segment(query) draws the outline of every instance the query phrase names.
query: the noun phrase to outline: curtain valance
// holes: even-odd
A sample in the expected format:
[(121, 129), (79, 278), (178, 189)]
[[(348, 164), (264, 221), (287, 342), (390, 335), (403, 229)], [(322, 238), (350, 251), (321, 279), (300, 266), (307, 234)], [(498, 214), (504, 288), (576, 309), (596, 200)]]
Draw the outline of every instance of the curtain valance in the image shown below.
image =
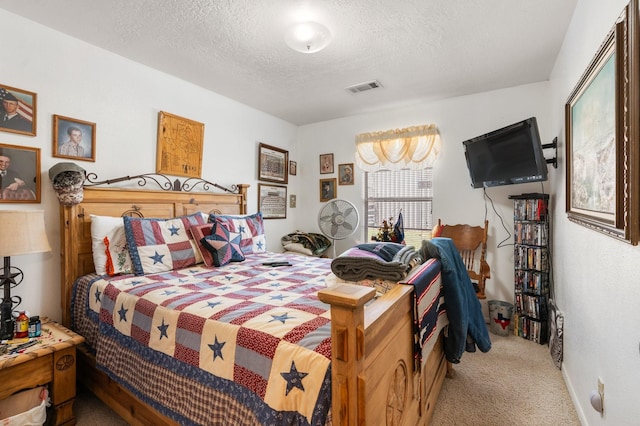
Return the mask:
[(438, 127), (434, 124), (426, 125), (369, 133), (364, 133), (356, 135), (356, 162), (358, 167), (366, 171), (411, 169), (416, 170), (431, 166), (437, 157), (441, 147), (441, 142)]

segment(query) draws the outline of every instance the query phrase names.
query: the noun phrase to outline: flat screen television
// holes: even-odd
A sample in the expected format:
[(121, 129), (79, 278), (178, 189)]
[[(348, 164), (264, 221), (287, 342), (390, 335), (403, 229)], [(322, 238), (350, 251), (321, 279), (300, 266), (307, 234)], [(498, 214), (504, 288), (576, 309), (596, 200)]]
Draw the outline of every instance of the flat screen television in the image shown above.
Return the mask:
[(522, 121), (474, 138), (464, 141), (465, 155), (467, 164), (471, 179), (472, 187), (476, 188), (487, 187), (534, 182), (547, 180), (547, 163), (544, 157), (536, 119), (535, 116)]

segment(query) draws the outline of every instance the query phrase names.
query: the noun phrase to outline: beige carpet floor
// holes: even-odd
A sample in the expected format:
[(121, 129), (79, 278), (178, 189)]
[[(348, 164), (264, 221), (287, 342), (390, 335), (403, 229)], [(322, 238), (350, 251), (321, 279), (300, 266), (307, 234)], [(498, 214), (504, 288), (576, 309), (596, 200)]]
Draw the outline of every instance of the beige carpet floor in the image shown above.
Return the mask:
[[(534, 343), (515, 336), (499, 336), (491, 333), (492, 349), (487, 353), (465, 353), (460, 364), (455, 365), (456, 376), (452, 379), (446, 378), (434, 415), (432, 426), (456, 425), (507, 426), (515, 425), (526, 426), (561, 425), (566, 426), (581, 425), (568, 393), (560, 370), (556, 368), (549, 354), (548, 346)], [(75, 407), (79, 426), (110, 426), (127, 425), (117, 415), (91, 394), (80, 389)]]
[(492, 347), (488, 353), (475, 352), (463, 354), (460, 364), (454, 366), (456, 373), (454, 378), (445, 380), (432, 421), (432, 425), (443, 426), (455, 425), (526, 426), (561, 425), (565, 426), (580, 425), (578, 417), (568, 392), (561, 372), (554, 364), (547, 345), (542, 345), (514, 336), (499, 336), (491, 333)]

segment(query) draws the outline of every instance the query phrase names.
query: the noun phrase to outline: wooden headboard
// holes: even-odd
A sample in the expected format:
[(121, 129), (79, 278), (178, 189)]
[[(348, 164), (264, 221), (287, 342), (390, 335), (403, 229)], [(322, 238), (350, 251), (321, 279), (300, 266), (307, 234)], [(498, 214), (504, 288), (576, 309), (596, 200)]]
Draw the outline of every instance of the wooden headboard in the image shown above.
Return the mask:
[(112, 216), (135, 216), (151, 218), (169, 218), (193, 213), (199, 211), (207, 213), (230, 214), (247, 214), (246, 198), (249, 185), (239, 184), (238, 193), (182, 192), (161, 190), (157, 191), (134, 189), (85, 187), (83, 201), (78, 205), (60, 207), (61, 251), (61, 301), (63, 325), (70, 326), (71, 314), (71, 300), (73, 285), (78, 277), (95, 271), (93, 263), (91, 237), (91, 215)]

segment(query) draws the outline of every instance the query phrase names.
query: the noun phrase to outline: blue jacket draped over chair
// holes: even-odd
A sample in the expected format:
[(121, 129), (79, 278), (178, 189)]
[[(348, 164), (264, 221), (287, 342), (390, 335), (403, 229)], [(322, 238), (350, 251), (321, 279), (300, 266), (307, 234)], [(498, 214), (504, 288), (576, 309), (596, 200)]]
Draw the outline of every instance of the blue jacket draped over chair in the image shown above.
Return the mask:
[[(439, 258), (442, 265), (442, 290), (445, 301), (447, 314), (450, 323), (448, 331), (445, 335), (445, 355), (448, 361), (454, 363), (459, 363), (464, 351), (475, 352), (476, 346), (483, 352), (488, 352), (492, 346), (482, 312), (481, 304), (476, 295), (474, 288), (460, 254), (450, 238), (439, 237), (423, 242), (422, 252), (427, 250), (430, 256)], [(424, 248), (430, 244), (433, 246)], [(424, 253), (423, 259), (427, 258)]]

